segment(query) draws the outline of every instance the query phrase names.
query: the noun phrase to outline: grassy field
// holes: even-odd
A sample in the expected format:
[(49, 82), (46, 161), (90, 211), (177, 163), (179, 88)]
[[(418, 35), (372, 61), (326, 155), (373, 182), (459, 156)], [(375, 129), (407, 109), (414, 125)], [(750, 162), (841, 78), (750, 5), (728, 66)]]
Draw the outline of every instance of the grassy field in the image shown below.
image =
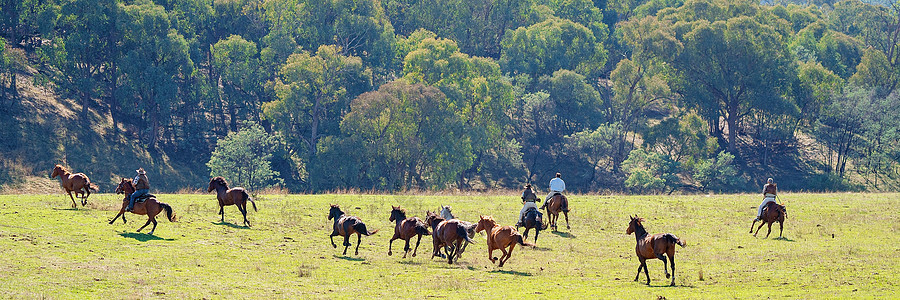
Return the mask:
[[(503, 225), (513, 224), (520, 207), (516, 196), (266, 195), (256, 197), (260, 212), (249, 212), (253, 228), (240, 227), (240, 214), (234, 206), (226, 207), (226, 223), (220, 223), (215, 195), (161, 195), (159, 199), (172, 205), (180, 218), (176, 224), (161, 219), (155, 237), (134, 231), (146, 221), (146, 217), (128, 214), (129, 223), (106, 224), (118, 208), (118, 195), (95, 195), (86, 208), (69, 209), (70, 201), (60, 195), (0, 195), (0, 295), (5, 298), (353, 298), (573, 298), (577, 297), (634, 299), (759, 298), (897, 298), (900, 266), (900, 194), (785, 194), (788, 210), (784, 239), (777, 239), (777, 225), (769, 239), (749, 235), (747, 229), (761, 197), (754, 195), (692, 196), (572, 196), (571, 230), (543, 231), (535, 248), (517, 247), (507, 265), (500, 269), (489, 262), (483, 235), (476, 236), (477, 244), (470, 246), (457, 265), (438, 259), (430, 260), (431, 238), (423, 238), (417, 257), (401, 259), (403, 241), (394, 242), (394, 256), (387, 256), (388, 242), (394, 227), (388, 220), (391, 205), (400, 204), (414, 216), (424, 216), (424, 210), (450, 203), (459, 219), (477, 221), (479, 214), (492, 215)], [(647, 218), (645, 225), (650, 233), (671, 232), (686, 240), (687, 248), (677, 248), (677, 287), (668, 287), (660, 260), (648, 261), (652, 286), (632, 282), (638, 265), (634, 252), (635, 238), (625, 234), (629, 213)], [(331, 224), (326, 219), (329, 203), (339, 204), (379, 233), (363, 239), (359, 256), (344, 256), (328, 242)]]

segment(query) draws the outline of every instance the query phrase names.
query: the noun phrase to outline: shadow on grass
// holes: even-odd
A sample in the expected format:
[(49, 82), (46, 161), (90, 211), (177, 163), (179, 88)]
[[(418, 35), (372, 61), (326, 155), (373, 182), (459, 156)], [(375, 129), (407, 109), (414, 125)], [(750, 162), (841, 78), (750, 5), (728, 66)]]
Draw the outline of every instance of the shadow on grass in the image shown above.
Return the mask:
[(406, 260), (402, 260), (398, 262), (399, 264), (408, 265), (420, 265), (425, 264), (421, 261)]
[(696, 288), (692, 285), (683, 285), (677, 284), (674, 286), (668, 285), (670, 284), (660, 285), (652, 285), (652, 284), (647, 287), (656, 288), (687, 288), (691, 289)]
[(223, 225), (228, 226), (232, 228), (239, 229), (250, 229), (250, 227), (243, 226), (235, 224), (228, 222), (211, 222), (212, 224), (217, 225)]
[(772, 239), (773, 240), (777, 240), (791, 242), (795, 242), (795, 240), (789, 239), (785, 237), (777, 237)]
[(52, 208), (53, 210), (68, 211), (74, 211), (83, 210), (87, 210), (87, 208), (82, 208), (80, 209), (76, 207), (77, 208)]
[(137, 240), (141, 242), (145, 242), (153, 240), (172, 241), (176, 240), (174, 239), (165, 239), (157, 236), (144, 233), (130, 232), (120, 232), (119, 235), (126, 238), (131, 238)]
[(551, 233), (560, 237), (567, 238), (575, 238), (577, 237), (573, 234), (569, 232), (563, 232), (555, 231), (551, 231)]
[(551, 251), (552, 249), (553, 248), (543, 247), (535, 246), (530, 248), (534, 249), (532, 250), (541, 251)]
[(493, 270), (495, 271), (491, 271), (488, 273), (498, 273), (511, 275), (522, 276), (532, 276), (532, 274), (531, 273), (515, 271), (497, 270)]
[(344, 260), (351, 261), (365, 261), (365, 259), (364, 258), (360, 258), (345, 256), (333, 255), (333, 257)]

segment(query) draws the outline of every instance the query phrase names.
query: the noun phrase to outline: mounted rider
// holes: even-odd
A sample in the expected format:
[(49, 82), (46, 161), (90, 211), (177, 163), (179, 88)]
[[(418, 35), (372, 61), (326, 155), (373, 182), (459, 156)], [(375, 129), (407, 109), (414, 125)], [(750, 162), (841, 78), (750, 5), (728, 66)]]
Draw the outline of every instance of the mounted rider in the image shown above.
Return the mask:
[(764, 207), (770, 202), (775, 202), (777, 193), (777, 187), (774, 182), (773, 178), (768, 178), (766, 183), (763, 188), (764, 199), (759, 207), (757, 216), (755, 220), (761, 220), (762, 212)]
[(557, 194), (562, 195), (562, 192), (565, 191), (565, 182), (561, 178), (561, 174), (556, 172), (556, 176), (549, 182), (549, 188), (550, 190), (547, 196), (546, 196), (544, 204), (542, 205), (540, 209), (545, 209), (548, 204), (550, 199)]
[(134, 184), (135, 192), (129, 196), (129, 204), (125, 210), (129, 212), (133, 211), (134, 206), (136, 199), (142, 196), (149, 195), (149, 189), (150, 187), (149, 180), (144, 169), (140, 168), (136, 171), (138, 175), (134, 179)]
[[(523, 206), (520, 212), (520, 217), (518, 222), (515, 226), (523, 226), (524, 222), (525, 215), (528, 210), (532, 208), (537, 209), (536, 202), (540, 202), (540, 200), (533, 191), (531, 184), (526, 184), (521, 198), (523, 202)], [(540, 217), (540, 212), (538, 212), (538, 213)]]

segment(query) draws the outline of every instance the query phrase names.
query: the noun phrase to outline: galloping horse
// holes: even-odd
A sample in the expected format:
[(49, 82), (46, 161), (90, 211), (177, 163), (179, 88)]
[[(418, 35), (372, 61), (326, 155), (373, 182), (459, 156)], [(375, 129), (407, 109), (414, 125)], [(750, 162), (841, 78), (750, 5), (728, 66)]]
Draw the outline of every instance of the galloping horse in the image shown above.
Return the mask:
[(224, 206), (235, 205), (243, 215), (245, 226), (250, 227), (250, 223), (247, 219), (247, 209), (246, 205), (247, 201), (250, 201), (255, 211), (258, 211), (254, 201), (252, 199), (247, 191), (240, 187), (229, 189), (228, 184), (223, 177), (215, 177), (210, 180), (208, 188), (208, 193), (216, 189), (217, 197), (220, 207), (221, 222), (224, 222)]
[[(526, 229), (523, 234), (524, 239), (527, 240), (528, 232), (533, 228), (536, 230), (534, 239), (536, 244), (538, 238), (539, 232), (547, 228), (546, 224), (543, 225), (539, 210), (536, 208), (530, 208), (526, 211), (524, 220), (522, 224)], [(520, 226), (516, 226), (516, 230), (518, 230)]]
[(413, 217), (407, 218), (405, 211), (398, 206), (392, 206), (392, 209), (389, 221), (396, 222), (394, 235), (389, 242), (389, 249), (388, 256), (392, 255), (392, 242), (397, 239), (403, 239), (405, 242), (403, 259), (404, 257), (405, 259), (410, 249), (410, 239), (415, 236), (417, 236), (417, 240), (415, 248), (413, 251), (412, 256), (416, 256), (417, 249), (421, 241), (422, 235), (430, 235), (427, 225), (422, 220), (417, 217)]
[(427, 211), (425, 222), (432, 227), (433, 245), (433, 254), (431, 258), (435, 256), (442, 256), (439, 250), (443, 247), (448, 260), (448, 264), (452, 264), (454, 260), (458, 261), (459, 256), (465, 251), (465, 243), (472, 243), (469, 233), (474, 226), (465, 224), (461, 221), (456, 219), (446, 220), (433, 212)]
[(346, 255), (347, 250), (350, 245), (349, 239), (352, 234), (357, 234), (358, 239), (355, 251), (355, 255), (358, 255), (358, 249), (361, 242), (361, 235), (371, 236), (379, 231), (377, 230), (370, 232), (367, 230), (366, 226), (358, 217), (346, 215), (343, 211), (341, 211), (338, 205), (331, 204), (328, 220), (334, 219), (333, 230), (330, 236), (331, 242), (334, 248), (338, 247), (333, 241), (333, 237), (339, 235), (344, 237), (344, 244), (345, 248), (342, 255)]
[[(153, 226), (149, 234), (152, 236), (157, 225), (155, 218), (162, 210), (166, 210), (166, 215), (170, 222), (176, 222), (177, 218), (171, 206), (165, 203), (157, 201), (154, 195), (149, 195), (136, 200), (132, 213), (140, 215), (148, 215), (148, 221), (136, 231), (139, 232), (152, 222)], [(127, 223), (124, 213), (129, 201), (128, 196), (135, 192), (132, 180), (123, 178), (119, 184), (115, 191), (118, 194), (126, 194), (119, 212), (108, 224), (113, 224), (120, 215), (123, 219), (123, 223)], [(136, 202), (142, 199), (147, 199), (142, 202)]]
[(667, 255), (671, 263), (672, 272), (671, 277), (671, 286), (675, 286), (675, 263), (674, 259), (675, 251), (675, 244), (685, 247), (685, 242), (674, 235), (670, 233), (662, 234), (649, 235), (642, 225), (643, 220), (645, 219), (633, 216), (626, 231), (627, 234), (635, 233), (636, 239), (636, 253), (640, 261), (640, 264), (634, 281), (637, 281), (642, 267), (647, 277), (647, 285), (651, 284), (646, 263), (647, 259), (657, 258), (663, 261), (666, 279), (670, 277), (664, 254)]
[(510, 258), (516, 243), (525, 246), (535, 246), (532, 244), (526, 243), (522, 235), (518, 233), (516, 229), (510, 226), (501, 226), (496, 223), (492, 216), (480, 216), (475, 232), (480, 232), (486, 230), (488, 231), (487, 238), (487, 242), (489, 253), (489, 258), (493, 264), (498, 259), (492, 255), (493, 251), (497, 249), (501, 250), (503, 254), (500, 258), (499, 267), (502, 267), (506, 261)]
[(61, 165), (56, 164), (50, 176), (52, 178), (59, 176), (61, 181), (61, 185), (70, 197), (73, 203), (73, 208), (78, 206), (72, 195), (73, 190), (81, 200), (81, 205), (85, 207), (87, 199), (91, 194), (91, 190), (98, 191), (98, 187), (90, 182), (89, 178), (84, 173), (77, 173), (73, 174)]
[(556, 194), (551, 198), (547, 204), (546, 210), (548, 215), (548, 222), (555, 232), (557, 228), (557, 221), (559, 217), (559, 213), (561, 212), (564, 214), (567, 225), (567, 229), (570, 229), (568, 215), (569, 210), (567, 196), (560, 194)]
[[(762, 217), (762, 221), (760, 225), (754, 234), (755, 238), (761, 228), (764, 224), (768, 224), (768, 231), (766, 237), (767, 239), (771, 232), (771, 228), (773, 223), (777, 221), (780, 227), (779, 237), (784, 237), (782, 236), (783, 230), (783, 223), (785, 219), (786, 215), (786, 210), (785, 206), (778, 204), (774, 202), (769, 202), (763, 209)], [(754, 220), (753, 224), (751, 226), (750, 233), (753, 233), (753, 228), (758, 220)]]

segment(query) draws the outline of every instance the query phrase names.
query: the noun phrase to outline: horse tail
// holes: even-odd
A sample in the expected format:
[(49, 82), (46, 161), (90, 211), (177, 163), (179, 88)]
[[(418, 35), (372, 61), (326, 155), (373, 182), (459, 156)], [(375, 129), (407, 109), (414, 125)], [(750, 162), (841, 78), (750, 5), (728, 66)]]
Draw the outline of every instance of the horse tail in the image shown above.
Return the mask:
[(246, 190), (241, 191), (246, 198), (246, 199), (250, 201), (254, 209), (254, 211), (257, 211), (258, 213), (258, 210), (256, 206), (254, 201), (253, 200), (247, 192)]
[(465, 240), (466, 242), (470, 243), (474, 243), (474, 241), (470, 239), (467, 228), (461, 224), (458, 224), (457, 228), (456, 229), (457, 232), (456, 232), (458, 236), (462, 236)]
[(561, 202), (560, 207), (561, 211), (566, 212), (566, 213), (569, 212), (568, 201), (567, 197), (564, 195), (560, 195), (561, 197)]
[(94, 184), (89, 181), (86, 183), (86, 187), (91, 190), (95, 192), (99, 191), (99, 187), (98, 186)]
[(533, 244), (525, 242), (523, 237), (521, 234), (517, 233), (515, 233), (515, 242), (516, 242), (523, 246), (536, 246)]
[(426, 235), (431, 235), (431, 234), (428, 229), (427, 225), (422, 222), (416, 222), (415, 227), (415, 231), (417, 234)]
[(177, 220), (177, 216), (174, 212), (171, 206), (165, 203), (159, 202), (157, 203), (166, 211), (167, 217), (168, 218), (170, 222), (176, 222)]
[(668, 233), (664, 235), (666, 236), (665, 237), (668, 241), (681, 246), (681, 247), (685, 247), (686, 244), (683, 239), (678, 238), (678, 237), (673, 234), (669, 233)]
[(361, 234), (368, 236), (372, 235), (378, 232), (379, 230), (377, 229), (373, 231), (369, 232), (366, 227), (366, 226), (363, 222), (359, 222), (352, 226), (353, 227), (355, 231)]

